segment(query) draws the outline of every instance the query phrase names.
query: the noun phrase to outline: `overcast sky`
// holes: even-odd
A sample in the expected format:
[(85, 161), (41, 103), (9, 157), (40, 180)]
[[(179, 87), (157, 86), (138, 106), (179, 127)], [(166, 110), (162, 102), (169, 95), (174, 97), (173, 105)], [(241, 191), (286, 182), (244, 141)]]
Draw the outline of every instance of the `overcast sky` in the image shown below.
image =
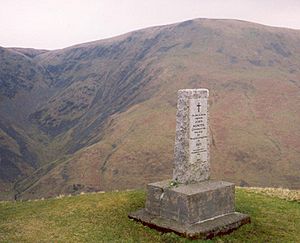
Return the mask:
[(273, 26), (287, 27), (296, 29), (300, 29), (300, 0), (294, 0), (175, 0), (0, 0), (0, 46), (9, 47), (27, 47), (45, 49), (58, 49), (76, 44), (110, 37), (131, 31), (151, 26), (161, 25), (178, 22), (195, 18), (224, 18), (245, 20)]

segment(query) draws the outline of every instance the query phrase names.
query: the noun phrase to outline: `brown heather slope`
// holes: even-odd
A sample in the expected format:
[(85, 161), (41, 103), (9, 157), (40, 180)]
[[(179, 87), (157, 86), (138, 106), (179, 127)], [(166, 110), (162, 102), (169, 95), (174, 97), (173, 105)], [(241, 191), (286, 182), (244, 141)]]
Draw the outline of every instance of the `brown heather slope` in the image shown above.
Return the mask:
[(32, 60), (45, 69), (51, 75), (49, 87), (54, 90), (47, 101), (40, 104), (27, 118), (29, 123), (40, 131), (39, 136), (47, 137), (50, 141), (44, 146), (56, 154), (53, 158), (61, 159), (50, 162), (27, 178), (16, 183), (15, 188), (23, 198), (42, 197), (84, 191), (122, 189), (142, 186), (149, 182), (171, 177), (174, 139), (177, 90), (183, 88), (208, 88), (210, 92), (210, 120), (212, 177), (232, 181), (240, 185), (300, 188), (300, 31), (265, 26), (242, 21), (198, 19), (182, 23), (145, 29), (114, 38), (75, 46), (60, 50), (38, 54)]

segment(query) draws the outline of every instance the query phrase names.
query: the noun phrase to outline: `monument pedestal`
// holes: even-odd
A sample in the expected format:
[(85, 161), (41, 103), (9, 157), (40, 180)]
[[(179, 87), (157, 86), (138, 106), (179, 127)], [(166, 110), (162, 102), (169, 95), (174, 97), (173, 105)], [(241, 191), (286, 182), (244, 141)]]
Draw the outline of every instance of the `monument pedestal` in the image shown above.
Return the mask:
[(238, 213), (234, 211), (234, 184), (228, 182), (207, 180), (206, 181), (190, 184), (180, 184), (177, 186), (170, 186), (170, 181), (164, 181), (148, 184), (147, 189), (146, 208), (130, 214), (129, 218), (135, 219), (150, 227), (166, 232), (172, 231), (176, 233), (192, 239), (198, 238), (205, 239), (211, 238), (217, 235), (229, 233), (242, 225), (250, 222), (250, 217), (244, 214)]

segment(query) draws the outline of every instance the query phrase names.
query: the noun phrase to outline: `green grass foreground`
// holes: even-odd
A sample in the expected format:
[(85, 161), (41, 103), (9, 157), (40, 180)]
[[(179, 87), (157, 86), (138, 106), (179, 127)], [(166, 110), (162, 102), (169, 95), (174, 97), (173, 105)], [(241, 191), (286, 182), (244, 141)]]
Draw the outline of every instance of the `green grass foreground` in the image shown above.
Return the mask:
[[(126, 191), (122, 192), (115, 192), (88, 194), (61, 198), (22, 202), (0, 202), (0, 242), (189, 242), (189, 240), (180, 237), (172, 233), (163, 234), (128, 219), (127, 214), (144, 206), (145, 196), (145, 192), (141, 191)], [(289, 201), (260, 193), (238, 188), (236, 191), (236, 210), (251, 215), (252, 224), (243, 226), (238, 230), (229, 235), (216, 238), (209, 242), (299, 242), (300, 238), (300, 201)], [(204, 242), (199, 240), (194, 242)]]

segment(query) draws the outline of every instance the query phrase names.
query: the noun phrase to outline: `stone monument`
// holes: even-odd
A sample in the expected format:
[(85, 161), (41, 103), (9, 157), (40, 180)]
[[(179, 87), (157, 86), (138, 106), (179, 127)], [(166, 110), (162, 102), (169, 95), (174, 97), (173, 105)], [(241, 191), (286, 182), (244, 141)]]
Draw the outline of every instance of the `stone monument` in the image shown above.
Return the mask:
[(235, 212), (235, 187), (233, 183), (210, 180), (209, 148), (208, 109), (208, 101), (209, 91), (206, 89), (184, 89), (178, 91), (178, 99), (176, 121), (176, 133), (174, 155), (174, 161), (173, 180), (168, 180), (147, 184), (147, 196), (145, 208), (129, 214), (129, 218), (139, 221), (146, 225), (164, 232), (168, 232), (172, 231), (176, 233), (192, 239), (200, 238), (205, 239), (211, 238), (217, 235), (229, 233), (242, 225), (250, 222), (250, 216), (241, 213)]

